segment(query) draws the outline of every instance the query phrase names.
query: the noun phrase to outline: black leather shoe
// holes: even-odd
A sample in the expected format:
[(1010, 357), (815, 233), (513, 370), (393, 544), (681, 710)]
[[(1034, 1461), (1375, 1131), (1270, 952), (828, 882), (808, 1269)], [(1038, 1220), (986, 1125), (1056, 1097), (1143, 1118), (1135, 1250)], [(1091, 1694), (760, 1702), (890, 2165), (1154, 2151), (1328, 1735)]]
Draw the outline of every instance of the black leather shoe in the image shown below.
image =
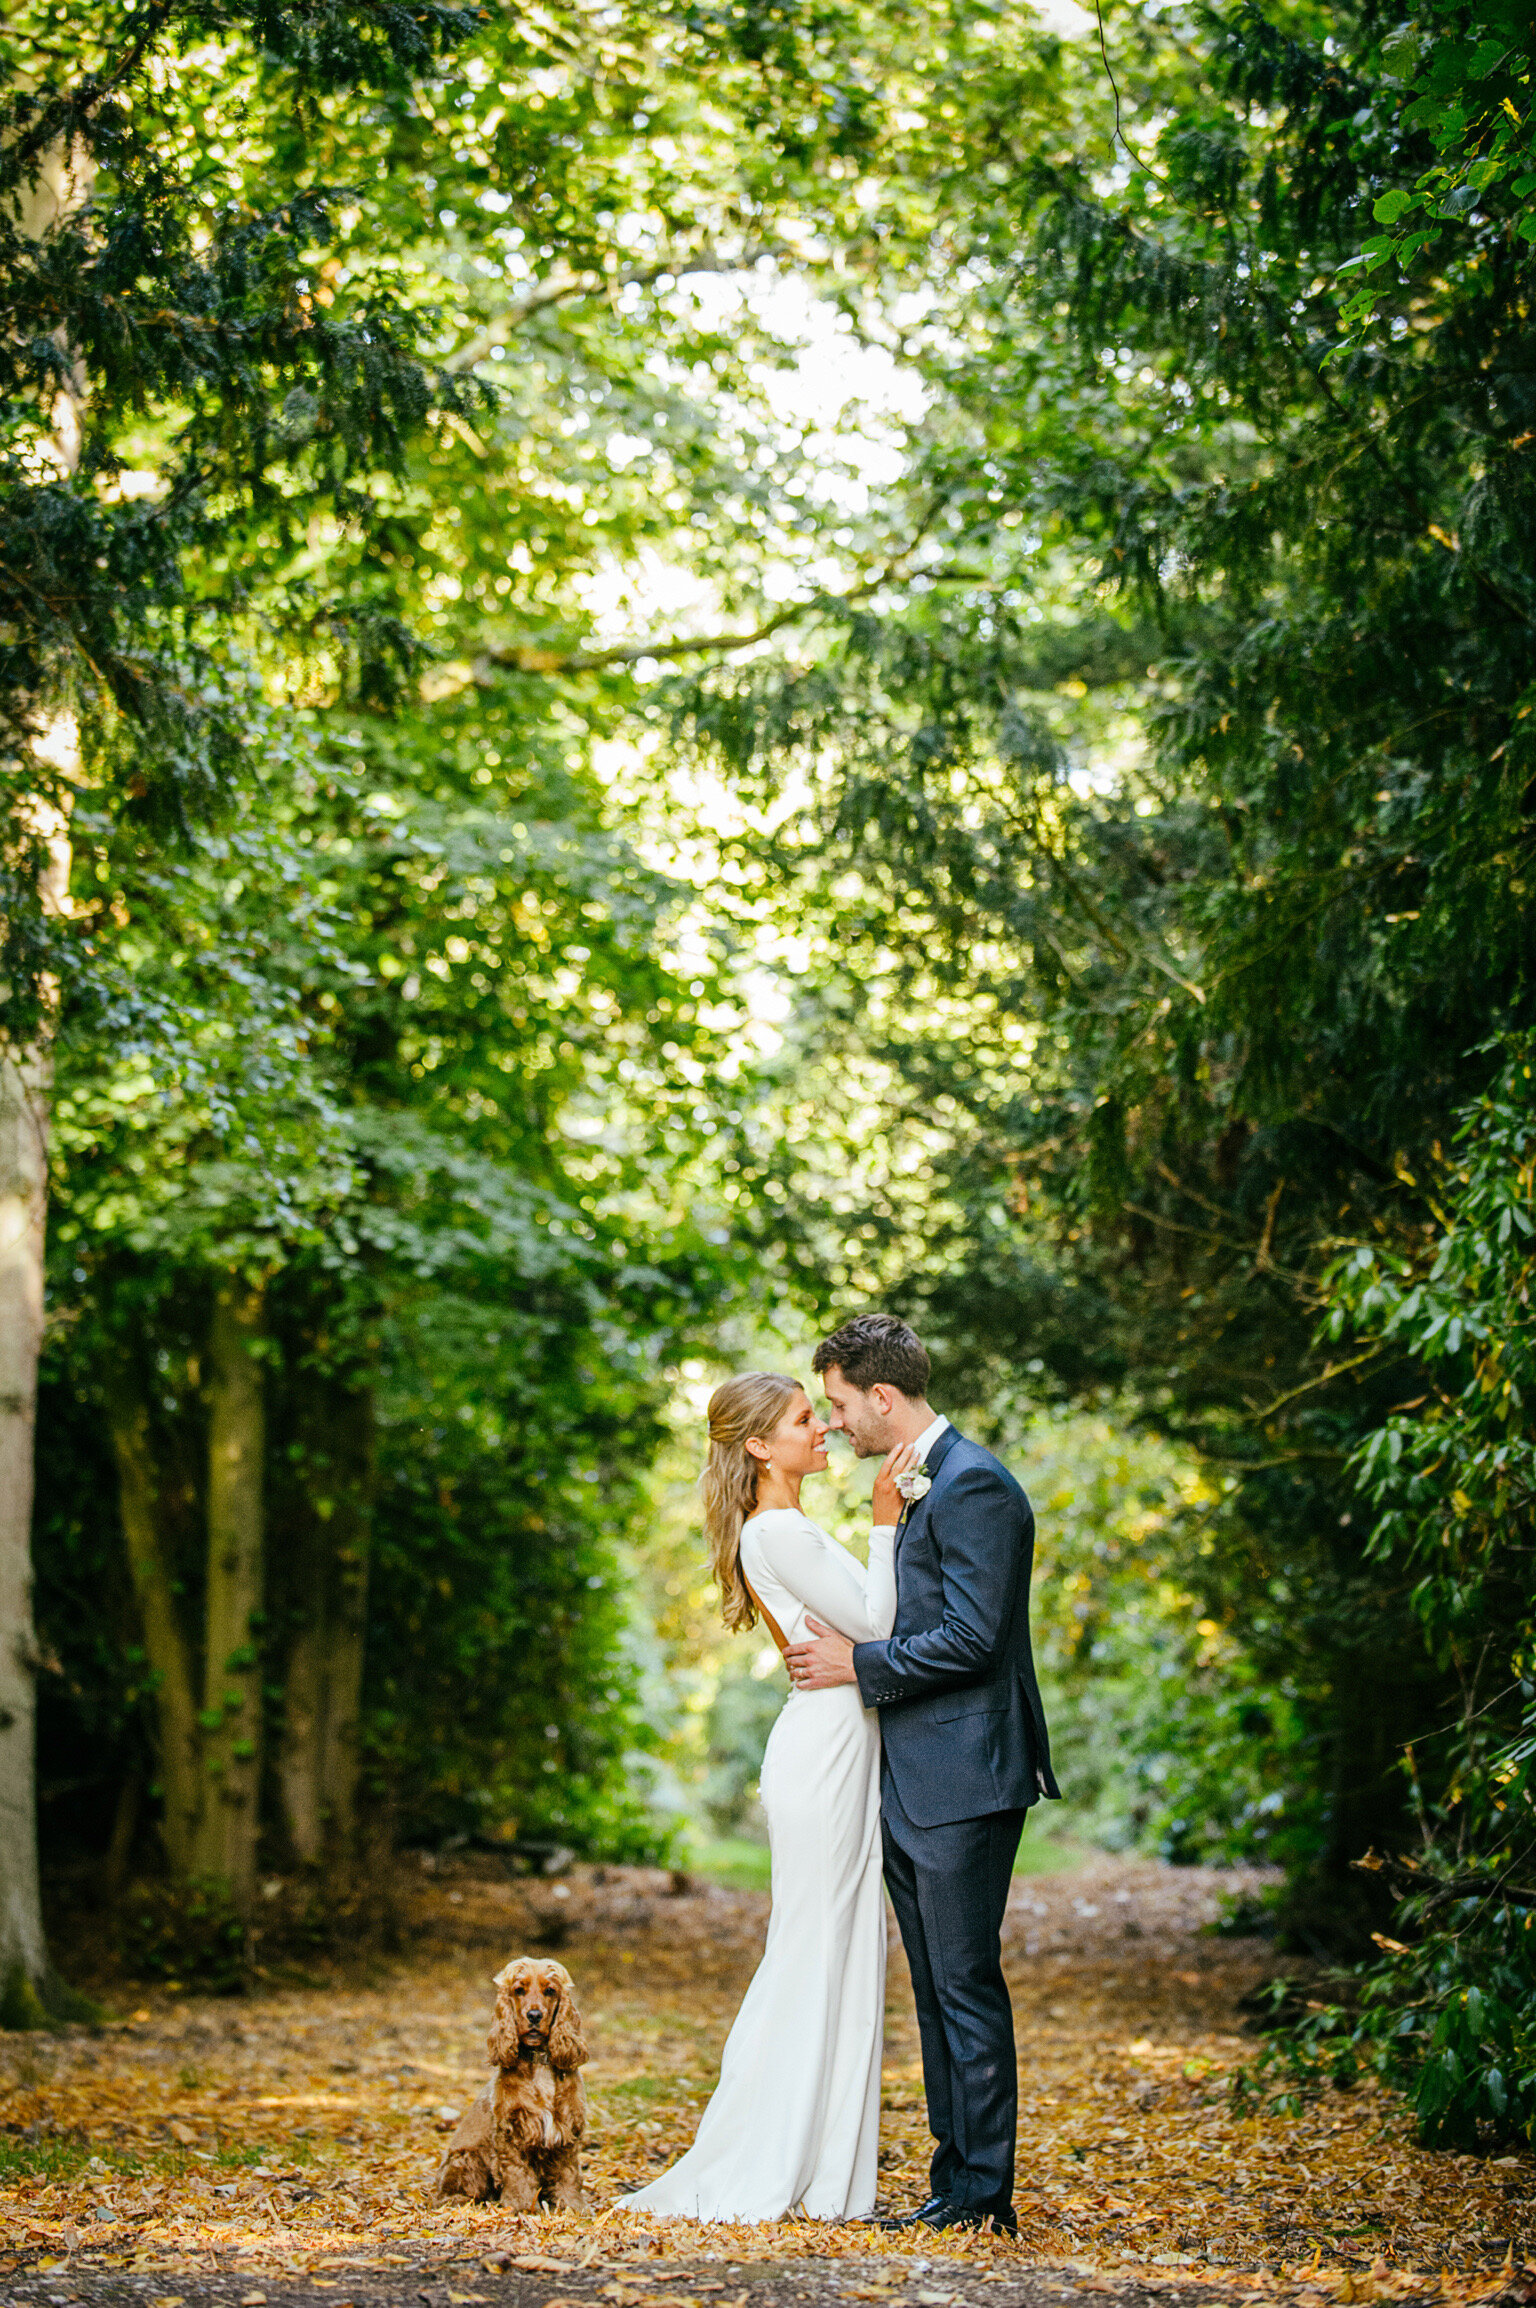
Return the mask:
[(942, 2197), (933, 2196), (921, 2208), (899, 2215), (877, 2218), (871, 2224), (880, 2229), (889, 2231), (904, 2230), (921, 2223), (930, 2223), (935, 2214), (945, 2211), (949, 2208)]
[(1017, 2235), (1017, 2219), (1011, 2207), (992, 2211), (957, 2206), (943, 2202), (931, 2207), (924, 2207), (915, 2220), (937, 2231), (954, 2229), (976, 2231), (985, 2230), (1013, 2237)]

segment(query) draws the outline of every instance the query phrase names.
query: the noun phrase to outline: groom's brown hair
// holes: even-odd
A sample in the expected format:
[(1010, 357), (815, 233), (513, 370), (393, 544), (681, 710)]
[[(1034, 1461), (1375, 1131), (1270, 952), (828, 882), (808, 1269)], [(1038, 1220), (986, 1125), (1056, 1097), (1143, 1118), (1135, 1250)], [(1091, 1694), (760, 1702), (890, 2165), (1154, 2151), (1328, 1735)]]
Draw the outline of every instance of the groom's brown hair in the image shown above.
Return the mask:
[(886, 1385), (917, 1401), (925, 1397), (931, 1376), (930, 1357), (910, 1325), (890, 1314), (875, 1312), (854, 1317), (818, 1345), (812, 1357), (812, 1372), (819, 1375), (835, 1366), (850, 1385), (863, 1393), (876, 1385)]

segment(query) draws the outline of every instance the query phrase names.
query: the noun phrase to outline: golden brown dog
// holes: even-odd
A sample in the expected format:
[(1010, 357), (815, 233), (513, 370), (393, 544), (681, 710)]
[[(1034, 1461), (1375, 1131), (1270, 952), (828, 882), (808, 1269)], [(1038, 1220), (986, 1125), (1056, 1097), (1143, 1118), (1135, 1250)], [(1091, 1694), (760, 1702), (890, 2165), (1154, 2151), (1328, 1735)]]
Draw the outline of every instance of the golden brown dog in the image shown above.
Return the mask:
[(524, 1957), (511, 1959), (495, 1977), (498, 1998), (486, 2045), (494, 2074), (460, 2120), (438, 2174), (438, 2194), (482, 2200), (498, 2194), (509, 2210), (532, 2211), (543, 2202), (557, 2209), (586, 2209), (580, 2181), (579, 2144), (586, 2131), (586, 2096), (579, 2070), (589, 2057), (568, 1971), (553, 1960)]

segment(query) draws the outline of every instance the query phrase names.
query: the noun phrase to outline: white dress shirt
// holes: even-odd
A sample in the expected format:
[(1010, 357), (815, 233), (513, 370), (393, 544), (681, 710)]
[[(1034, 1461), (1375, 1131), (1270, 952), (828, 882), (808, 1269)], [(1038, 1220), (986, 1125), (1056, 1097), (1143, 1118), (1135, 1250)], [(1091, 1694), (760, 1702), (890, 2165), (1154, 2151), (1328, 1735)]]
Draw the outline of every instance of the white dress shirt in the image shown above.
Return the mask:
[[(946, 1415), (940, 1414), (917, 1439), (914, 1469), (923, 1465), (942, 1434), (951, 1423)], [(872, 1535), (889, 1535), (893, 1537), (897, 1526), (893, 1525), (873, 1525)]]

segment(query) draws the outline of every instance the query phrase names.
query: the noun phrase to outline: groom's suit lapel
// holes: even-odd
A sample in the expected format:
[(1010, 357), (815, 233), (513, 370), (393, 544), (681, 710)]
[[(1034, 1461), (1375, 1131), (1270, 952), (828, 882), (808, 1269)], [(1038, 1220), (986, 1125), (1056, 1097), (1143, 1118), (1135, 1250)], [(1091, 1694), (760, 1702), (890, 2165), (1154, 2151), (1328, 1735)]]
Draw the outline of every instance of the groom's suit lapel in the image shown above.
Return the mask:
[(941, 1487), (941, 1473), (943, 1465), (954, 1445), (963, 1439), (952, 1423), (945, 1428), (927, 1456), (926, 1463), (930, 1477), (930, 1487), (923, 1497), (905, 1507), (898, 1522), (894, 1552), (898, 1556), (903, 1543), (915, 1526), (926, 1517), (936, 1493)]

